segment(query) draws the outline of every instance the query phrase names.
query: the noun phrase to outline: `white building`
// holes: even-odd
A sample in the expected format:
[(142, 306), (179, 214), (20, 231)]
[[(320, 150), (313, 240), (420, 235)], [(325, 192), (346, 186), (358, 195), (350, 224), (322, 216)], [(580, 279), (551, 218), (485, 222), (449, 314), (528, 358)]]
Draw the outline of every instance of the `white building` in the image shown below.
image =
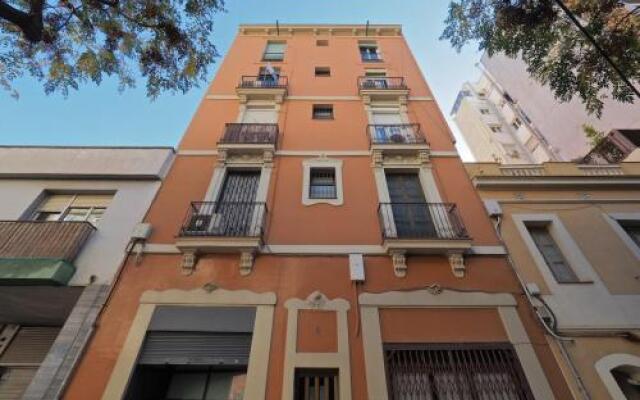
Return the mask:
[(92, 331), (94, 322), (108, 294), (110, 286), (132, 245), (132, 233), (144, 217), (174, 157), (173, 148), (41, 147), (0, 147), (0, 275), (0, 399), (53, 399), (58, 398)]
[(526, 64), (521, 60), (499, 55), (488, 57), (484, 55), (481, 61), (481, 76), (477, 83), (465, 83), (452, 110), (452, 115), (471, 151), (476, 161), (495, 161), (508, 164), (537, 163), (548, 161), (567, 161), (579, 159), (587, 154), (591, 147), (585, 135), (583, 125), (590, 125), (606, 134), (615, 129), (636, 129), (640, 127), (640, 103), (625, 104), (609, 99), (605, 101), (604, 110), (601, 119), (588, 114), (578, 97), (567, 103), (558, 102), (549, 88), (532, 79), (526, 70)]

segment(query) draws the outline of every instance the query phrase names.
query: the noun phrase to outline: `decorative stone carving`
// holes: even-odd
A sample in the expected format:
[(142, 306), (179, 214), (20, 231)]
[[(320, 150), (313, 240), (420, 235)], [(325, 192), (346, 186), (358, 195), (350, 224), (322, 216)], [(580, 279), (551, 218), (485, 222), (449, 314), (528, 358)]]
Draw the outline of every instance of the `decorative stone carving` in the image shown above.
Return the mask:
[(433, 295), (440, 295), (443, 291), (442, 287), (439, 284), (435, 283), (427, 287), (426, 288), (427, 292)]
[(204, 285), (203, 286), (203, 290), (208, 293), (211, 293), (219, 288), (216, 284), (212, 282), (209, 282)]
[(243, 153), (241, 154), (234, 154), (226, 156), (226, 164), (249, 164), (247, 163), (256, 164), (262, 164), (264, 160), (264, 154), (257, 154)]
[(466, 269), (464, 262), (464, 256), (460, 253), (452, 253), (448, 255), (448, 256), (452, 271), (455, 277), (460, 278), (464, 277)]
[(267, 166), (273, 166), (274, 156), (274, 152), (270, 150), (265, 150), (263, 153), (263, 163)]
[(382, 167), (384, 163), (383, 151), (379, 150), (374, 150), (372, 153), (372, 162), (374, 167)]
[(318, 291), (314, 291), (316, 292), (311, 293), (306, 300), (308, 305), (313, 309), (323, 309), (329, 301), (327, 297), (322, 293)]
[(249, 275), (252, 271), (254, 263), (255, 254), (253, 250), (246, 251), (242, 251), (240, 255), (240, 262), (239, 267), (241, 276), (245, 276)]
[(191, 275), (195, 269), (197, 262), (197, 255), (195, 251), (188, 251), (183, 253), (183, 256), (181, 262), (181, 269), (183, 275)]
[(224, 166), (225, 165), (227, 161), (228, 153), (227, 149), (219, 148), (218, 151), (218, 156), (217, 160), (219, 165), (222, 166)]
[(404, 251), (394, 251), (390, 253), (392, 259), (394, 270), (395, 275), (398, 277), (405, 277), (407, 270), (406, 260), (406, 256)]
[(418, 160), (420, 163), (421, 164), (426, 166), (427, 165), (430, 163), (430, 150), (428, 149), (423, 149), (418, 152)]

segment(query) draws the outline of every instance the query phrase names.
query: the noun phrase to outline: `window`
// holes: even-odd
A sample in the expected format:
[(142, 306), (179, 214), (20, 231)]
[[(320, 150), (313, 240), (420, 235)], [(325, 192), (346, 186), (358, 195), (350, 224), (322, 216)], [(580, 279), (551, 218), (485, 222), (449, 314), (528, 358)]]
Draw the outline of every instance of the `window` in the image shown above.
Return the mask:
[(318, 77), (329, 77), (330, 75), (330, 67), (315, 67), (315, 76)]
[(316, 46), (323, 47), (325, 47), (329, 45), (329, 41), (328, 40), (320, 39), (318, 40), (316, 40)]
[(626, 397), (629, 400), (640, 399), (640, 386), (637, 380), (640, 375), (640, 367), (624, 365), (623, 366), (619, 366), (611, 370), (611, 374), (622, 392)]
[(331, 105), (313, 105), (313, 109), (312, 113), (313, 119), (333, 119), (334, 117), (333, 110), (333, 106)]
[(263, 61), (281, 61), (284, 59), (284, 55), (286, 47), (286, 42), (268, 41), (266, 48), (263, 55)]
[(335, 206), (339, 206), (343, 204), (342, 167), (342, 160), (333, 158), (321, 157), (322, 158), (306, 159), (303, 162), (302, 204), (308, 206), (323, 203)]
[(512, 127), (516, 130), (520, 128), (522, 124), (522, 122), (519, 118), (515, 118), (512, 123)]
[(309, 199), (334, 199), (337, 197), (336, 188), (335, 169), (331, 168), (312, 168), (310, 172)]
[(640, 220), (619, 220), (618, 222), (623, 229), (629, 236), (638, 247), (640, 247)]
[(472, 345), (454, 344), (445, 344), (439, 345), (431, 344), (429, 345), (385, 345), (385, 353), (388, 373), (389, 399), (394, 400), (427, 399), (494, 399), (526, 400), (534, 398), (512, 346), (507, 344), (476, 344)]
[(547, 225), (529, 225), (527, 229), (537, 248), (542, 255), (547, 265), (558, 283), (574, 283), (579, 281), (577, 276), (571, 268), (562, 253), (557, 244), (550, 233)]
[(258, 81), (263, 82), (270, 82), (276, 84), (279, 80), (281, 68), (277, 67), (270, 67), (272, 68), (264, 67), (260, 67), (258, 74)]
[(490, 111), (489, 110), (485, 108), (481, 108), (480, 111), (481, 114), (486, 115), (490, 113)]
[(86, 221), (96, 225), (98, 224), (111, 201), (114, 195), (110, 194), (53, 194), (47, 196), (40, 204), (33, 216), (33, 220), (40, 221)]
[(338, 370), (334, 369), (296, 369), (295, 374), (294, 400), (339, 400)]
[(368, 42), (360, 42), (359, 47), (362, 62), (372, 62), (381, 61), (381, 59), (378, 52), (378, 48), (376, 43)]
[(492, 132), (497, 133), (502, 132), (502, 130), (500, 126), (491, 126), (490, 128)]

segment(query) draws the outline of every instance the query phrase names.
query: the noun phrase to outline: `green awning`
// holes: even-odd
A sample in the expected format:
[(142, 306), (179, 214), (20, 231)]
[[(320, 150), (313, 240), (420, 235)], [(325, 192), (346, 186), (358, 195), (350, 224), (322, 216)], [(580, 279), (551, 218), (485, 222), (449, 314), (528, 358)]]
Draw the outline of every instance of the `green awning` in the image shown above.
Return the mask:
[(0, 285), (16, 286), (19, 285), (66, 285), (74, 274), (76, 269), (74, 266), (66, 261), (58, 259), (45, 259), (0, 258)]

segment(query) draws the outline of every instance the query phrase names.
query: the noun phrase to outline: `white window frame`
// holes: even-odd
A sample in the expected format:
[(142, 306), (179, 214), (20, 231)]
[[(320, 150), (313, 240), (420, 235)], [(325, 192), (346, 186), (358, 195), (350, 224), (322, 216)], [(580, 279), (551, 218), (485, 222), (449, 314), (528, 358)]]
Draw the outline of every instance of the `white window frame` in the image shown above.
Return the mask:
[(83, 207), (76, 207), (72, 206), (78, 196), (87, 195), (87, 196), (104, 194), (105, 195), (112, 195), (112, 201), (116, 193), (106, 193), (78, 192), (70, 194), (68, 193), (55, 193), (45, 192), (43, 196), (38, 200), (29, 218), (31, 220), (35, 221), (40, 213), (49, 213), (46, 211), (41, 211), (40, 208), (43, 202), (45, 202), (50, 196), (65, 195), (70, 195), (72, 196), (68, 203), (62, 208), (57, 219), (50, 222), (64, 222), (66, 217), (71, 209), (84, 209), (87, 211), (83, 220), (85, 222), (89, 222), (89, 217), (94, 209), (102, 209), (103, 213), (100, 219), (96, 224), (96, 227), (104, 217), (109, 207), (99, 207), (95, 206)]
[(614, 377), (611, 371), (618, 367), (626, 365), (640, 368), (640, 357), (634, 355), (618, 353), (620, 354), (611, 354), (602, 358), (595, 363), (595, 368), (613, 400), (626, 400), (627, 398), (622, 391)]
[[(262, 61), (267, 62), (280, 62), (284, 61), (285, 55), (286, 54), (287, 42), (282, 40), (267, 40), (262, 55)], [(268, 53), (269, 45), (272, 44), (280, 44), (284, 45), (284, 48), (282, 52), (282, 58), (280, 59), (273, 59), (265, 58), (265, 57), (269, 52)], [(279, 54), (281, 53), (273, 53), (275, 54)]]
[(603, 213), (603, 218), (607, 221), (614, 231), (628, 248), (635, 256), (640, 261), (640, 248), (621, 225), (621, 221), (635, 221), (640, 224), (640, 213)]
[[(552, 288), (556, 288), (570, 285), (594, 283), (599, 280), (594, 276), (595, 273), (593, 268), (558, 216), (555, 214), (513, 214), (512, 218), (530, 254), (548, 286)], [(570, 267), (578, 278), (578, 282), (563, 283), (559, 283), (555, 278), (551, 270), (530, 234), (526, 223), (546, 224), (550, 234), (566, 260)]]
[[(302, 194), (302, 205), (309, 206), (317, 204), (327, 204), (335, 206), (341, 206), (344, 202), (342, 169), (343, 165), (343, 161), (339, 159), (319, 158), (303, 160), (303, 171)], [(324, 199), (310, 198), (309, 194), (310, 186), (310, 173), (312, 168), (327, 169), (334, 169), (335, 182), (336, 188), (336, 198), (330, 199)]]
[[(362, 63), (379, 62), (383, 62), (384, 60), (382, 55), (381, 48), (378, 42), (374, 40), (362, 40), (358, 42), (358, 54)], [(371, 59), (367, 60), (362, 58), (361, 47), (375, 47), (376, 51), (377, 58), (375, 60)]]

